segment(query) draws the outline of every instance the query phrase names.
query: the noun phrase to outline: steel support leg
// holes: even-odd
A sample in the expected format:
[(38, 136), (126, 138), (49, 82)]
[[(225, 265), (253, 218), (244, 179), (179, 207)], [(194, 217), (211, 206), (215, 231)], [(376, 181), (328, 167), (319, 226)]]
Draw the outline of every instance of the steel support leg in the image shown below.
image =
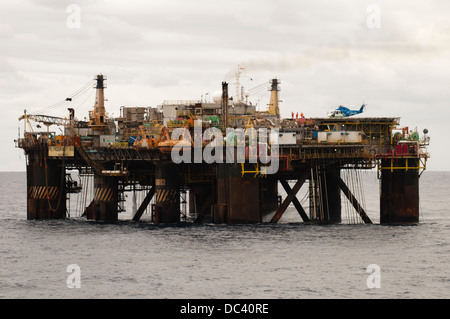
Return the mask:
[(155, 223), (180, 223), (180, 186), (179, 165), (172, 163), (162, 163), (156, 166), (155, 185), (156, 206), (155, 209)]
[(94, 199), (92, 204), (86, 209), (86, 213), (87, 219), (91, 219), (99, 221), (105, 221), (109, 222), (118, 220), (118, 183), (116, 177), (94, 175)]
[(66, 196), (65, 173), (65, 168), (60, 160), (50, 160), (38, 152), (28, 153), (29, 162), (27, 166), (27, 220), (38, 219), (58, 219), (66, 217)]
[(390, 169), (392, 159), (383, 160), (381, 164), (384, 168), (381, 172), (380, 203), (380, 224), (398, 224), (419, 223), (419, 178), (418, 169), (414, 168), (406, 169), (395, 167), (417, 167), (419, 159), (396, 159), (392, 169)]
[(350, 190), (338, 174), (333, 170), (331, 170), (331, 176), (333, 176), (339, 187), (358, 213), (364, 222), (368, 224), (372, 224), (372, 222), (368, 216), (365, 211), (361, 206)]

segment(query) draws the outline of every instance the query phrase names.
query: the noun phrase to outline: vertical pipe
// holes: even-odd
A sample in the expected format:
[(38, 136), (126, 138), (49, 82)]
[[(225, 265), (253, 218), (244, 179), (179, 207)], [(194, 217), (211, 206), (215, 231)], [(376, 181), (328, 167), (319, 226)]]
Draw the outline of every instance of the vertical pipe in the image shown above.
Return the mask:
[(228, 115), (228, 83), (224, 82), (222, 82), (222, 105), (221, 103), (222, 111), (222, 128), (225, 133), (225, 131), (229, 124)]

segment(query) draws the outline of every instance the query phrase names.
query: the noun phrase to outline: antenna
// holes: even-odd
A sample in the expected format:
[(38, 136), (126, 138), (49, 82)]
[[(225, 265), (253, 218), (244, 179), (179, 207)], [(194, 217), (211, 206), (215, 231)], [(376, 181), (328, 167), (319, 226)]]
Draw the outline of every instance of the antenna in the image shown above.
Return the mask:
[(236, 91), (235, 95), (236, 103), (239, 103), (241, 100), (241, 87), (240, 83), (241, 69), (245, 69), (243, 68), (241, 68), (238, 64), (238, 68), (236, 74)]

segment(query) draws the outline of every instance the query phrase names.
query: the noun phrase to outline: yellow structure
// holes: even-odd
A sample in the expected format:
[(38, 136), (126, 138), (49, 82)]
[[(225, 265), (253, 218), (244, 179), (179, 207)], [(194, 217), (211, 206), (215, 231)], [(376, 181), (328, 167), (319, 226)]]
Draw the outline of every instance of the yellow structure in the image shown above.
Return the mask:
[(271, 90), (271, 95), (269, 105), (268, 113), (271, 114), (275, 114), (279, 116), (280, 112), (279, 111), (278, 101), (279, 103), (278, 90), (279, 92), (278, 85), (279, 83), (277, 79), (275, 78), (276, 79), (272, 79)]

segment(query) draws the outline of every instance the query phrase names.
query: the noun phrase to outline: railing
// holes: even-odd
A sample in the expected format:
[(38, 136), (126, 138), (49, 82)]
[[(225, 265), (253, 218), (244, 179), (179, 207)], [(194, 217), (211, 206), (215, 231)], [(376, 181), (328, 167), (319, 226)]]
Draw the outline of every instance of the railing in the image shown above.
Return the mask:
[(197, 100), (164, 100), (162, 104), (163, 106), (170, 105), (193, 105), (197, 104), (202, 103), (201, 101)]

